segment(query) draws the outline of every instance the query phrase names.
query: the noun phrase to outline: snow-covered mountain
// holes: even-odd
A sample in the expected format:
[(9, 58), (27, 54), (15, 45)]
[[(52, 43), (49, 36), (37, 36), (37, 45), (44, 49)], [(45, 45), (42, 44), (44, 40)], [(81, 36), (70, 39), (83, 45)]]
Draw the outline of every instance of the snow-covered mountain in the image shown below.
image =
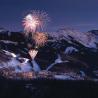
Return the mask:
[(68, 43), (77, 44), (73, 42), (75, 42), (79, 43), (85, 47), (90, 48), (98, 48), (96, 45), (97, 42), (98, 44), (98, 39), (97, 40), (96, 35), (98, 37), (98, 35), (93, 33), (94, 32), (88, 32), (84, 33), (80, 32), (70, 29), (62, 28), (63, 29), (59, 29), (57, 32), (53, 32), (49, 34), (51, 36), (57, 40), (59, 41), (62, 40), (66, 40)]
[[(97, 62), (98, 54), (98, 42), (97, 37), (98, 39), (98, 35), (97, 30), (95, 34), (94, 31), (89, 32), (85, 33), (78, 32), (70, 29), (62, 28), (64, 29), (60, 29), (56, 32), (48, 33), (48, 40), (44, 47), (41, 47), (39, 50), (38, 54), (35, 59), (32, 63), (34, 67), (33, 69), (28, 61), (27, 63), (27, 60), (29, 60), (28, 49), (28, 48), (25, 42), (25, 38), (23, 33), (19, 32), (10, 32), (6, 30), (0, 30), (0, 46), (1, 50), (6, 51), (7, 51), (12, 55), (13, 52), (15, 54), (11, 61), (7, 63), (2, 63), (5, 65), (7, 64), (13, 66), (13, 63), (15, 66), (14, 65), (15, 69), (18, 72), (35, 70), (36, 71), (46, 70), (55, 72), (55, 71), (63, 73), (62, 72), (70, 71), (69, 70), (73, 72), (79, 72), (81, 73), (86, 72), (87, 75), (93, 76), (94, 72), (92, 71), (97, 72), (98, 67), (98, 60)], [(23, 61), (21, 65), (21, 60)], [(15, 65), (14, 63), (12, 62), (15, 62)], [(28, 65), (28, 67), (25, 66)]]

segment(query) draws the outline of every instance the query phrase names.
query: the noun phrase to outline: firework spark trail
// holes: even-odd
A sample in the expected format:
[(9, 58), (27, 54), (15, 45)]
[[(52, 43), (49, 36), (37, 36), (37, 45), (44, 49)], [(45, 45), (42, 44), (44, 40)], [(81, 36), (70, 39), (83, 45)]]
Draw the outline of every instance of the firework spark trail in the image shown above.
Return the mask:
[(31, 33), (36, 32), (37, 29), (43, 30), (43, 27), (45, 27), (47, 22), (49, 22), (50, 19), (49, 18), (47, 13), (45, 12), (39, 11), (34, 11), (36, 10), (33, 11), (24, 18), (23, 21), (24, 31), (27, 33), (33, 32)]
[(39, 46), (37, 47), (42, 46), (47, 42), (48, 36), (47, 38), (47, 34), (40, 32), (41, 33), (37, 32), (36, 33), (35, 32), (33, 36), (32, 36), (35, 42), (36, 46)]
[[(44, 26), (45, 26), (48, 21), (49, 23), (49, 18), (47, 13), (46, 12), (38, 11), (31, 11), (33, 12), (29, 14), (24, 18), (23, 23), (25, 34), (26, 36), (31, 37), (32, 41), (33, 39), (35, 43), (35, 48), (39, 48), (39, 47), (44, 45), (46, 43), (47, 39), (47, 35), (45, 33), (35, 32), (38, 30), (42, 30)], [(34, 59), (37, 54), (38, 50), (32, 49), (34, 50), (29, 51), (29, 53), (32, 59)]]
[(24, 30), (27, 32), (35, 32), (36, 28), (39, 23), (39, 22), (35, 16), (32, 16), (32, 14), (28, 14), (24, 19), (23, 22)]

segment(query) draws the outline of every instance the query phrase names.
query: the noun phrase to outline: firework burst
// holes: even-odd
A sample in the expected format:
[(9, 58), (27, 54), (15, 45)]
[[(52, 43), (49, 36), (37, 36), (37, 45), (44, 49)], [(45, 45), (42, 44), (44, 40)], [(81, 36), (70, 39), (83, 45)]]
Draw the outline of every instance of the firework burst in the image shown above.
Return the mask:
[(24, 30), (27, 32), (35, 32), (36, 28), (39, 24), (39, 22), (36, 16), (32, 16), (32, 14), (28, 14), (24, 19), (23, 22)]
[(33, 39), (35, 42), (36, 46), (39, 46), (37, 47), (42, 46), (47, 42), (48, 37), (47, 39), (47, 34), (40, 32), (41, 33), (37, 32), (33, 34)]
[(29, 14), (23, 19), (23, 24), (25, 32), (28, 33), (32, 32), (32, 33), (37, 31), (35, 30), (43, 30), (43, 27), (47, 24), (45, 23), (49, 22), (50, 19), (49, 18), (47, 13), (46, 12), (38, 11), (34, 11), (36, 10), (33, 11)]

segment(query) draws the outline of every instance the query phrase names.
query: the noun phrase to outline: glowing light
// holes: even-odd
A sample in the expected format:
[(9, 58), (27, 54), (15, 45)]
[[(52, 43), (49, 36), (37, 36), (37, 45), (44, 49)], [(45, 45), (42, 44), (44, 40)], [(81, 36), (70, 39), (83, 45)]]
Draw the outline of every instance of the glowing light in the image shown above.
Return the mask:
[[(35, 31), (39, 30), (43, 30), (43, 27), (45, 27), (47, 22), (49, 22), (49, 18), (47, 13), (46, 12), (38, 11), (32, 11), (31, 13), (26, 16), (23, 20), (23, 24), (25, 33), (26, 36), (31, 37), (32, 37), (32, 39), (35, 43), (35, 48), (39, 48), (39, 46), (42, 46), (46, 43), (47, 39), (47, 35), (43, 33), (37, 32)], [(29, 52), (29, 56), (30, 55), (32, 59), (34, 59), (38, 52), (37, 50), (30, 50)]]
[(34, 32), (33, 38), (35, 42), (36, 46), (43, 46), (47, 41), (47, 34), (40, 32), (41, 33), (37, 32), (35, 34)]
[(39, 22), (36, 16), (32, 16), (31, 14), (28, 14), (24, 19), (23, 23), (24, 29), (26, 32), (35, 32), (36, 28), (39, 24)]
[(28, 33), (32, 32), (32, 33), (36, 32), (37, 29), (43, 29), (43, 28), (49, 20), (49, 18), (46, 12), (38, 11), (32, 11), (31, 13), (26, 16), (23, 20), (24, 31), (25, 29), (26, 33)]
[(31, 50), (30, 49), (29, 54), (33, 60), (35, 58), (38, 52), (37, 50)]

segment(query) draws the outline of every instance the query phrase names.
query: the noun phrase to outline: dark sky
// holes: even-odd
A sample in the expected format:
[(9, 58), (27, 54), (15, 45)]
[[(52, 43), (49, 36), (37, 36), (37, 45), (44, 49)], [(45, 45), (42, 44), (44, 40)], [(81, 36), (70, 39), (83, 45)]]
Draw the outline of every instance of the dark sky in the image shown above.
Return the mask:
[(25, 15), (32, 10), (42, 10), (48, 13), (51, 19), (51, 21), (48, 26), (47, 29), (51, 31), (54, 31), (61, 27), (69, 27), (82, 31), (87, 31), (93, 29), (98, 29), (98, 0), (0, 0), (0, 27), (3, 27), (9, 30), (17, 31), (22, 30), (23, 30), (22, 23), (23, 22), (21, 22)]

